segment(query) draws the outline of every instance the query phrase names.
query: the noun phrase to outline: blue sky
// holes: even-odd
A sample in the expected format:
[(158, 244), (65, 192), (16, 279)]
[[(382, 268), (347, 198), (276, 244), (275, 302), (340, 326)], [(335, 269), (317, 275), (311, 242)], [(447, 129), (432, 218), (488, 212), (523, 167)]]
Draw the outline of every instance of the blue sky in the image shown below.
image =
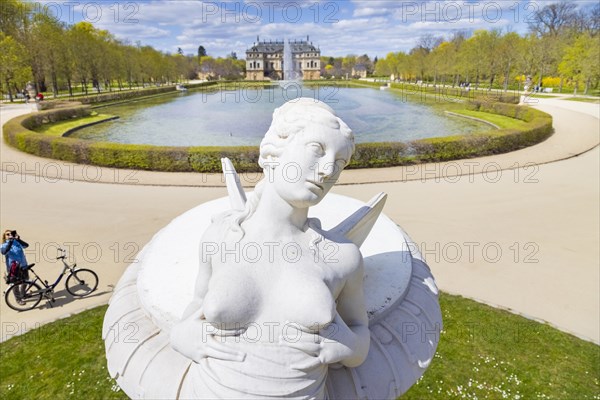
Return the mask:
[[(293, 1), (283, 0), (205, 1), (196, 0), (110, 1), (62, 0), (33, 2), (39, 9), (67, 23), (85, 20), (99, 28), (108, 30), (120, 39), (152, 46), (163, 51), (175, 52), (179, 46), (187, 54), (196, 54), (199, 45), (203, 45), (211, 56), (224, 56), (235, 50), (240, 58), (245, 57), (245, 51), (259, 36), (261, 40), (302, 39), (309, 35), (312, 42), (320, 47), (323, 56), (340, 56), (351, 54), (383, 57), (391, 51), (410, 50), (422, 35), (429, 34), (448, 37), (457, 30), (470, 31), (495, 28), (523, 33), (527, 31), (527, 21), (534, 12), (554, 0), (519, 1), (515, 0), (399, 1), (357, 0), (299, 0)], [(593, 5), (598, 0), (575, 1), (581, 7)]]

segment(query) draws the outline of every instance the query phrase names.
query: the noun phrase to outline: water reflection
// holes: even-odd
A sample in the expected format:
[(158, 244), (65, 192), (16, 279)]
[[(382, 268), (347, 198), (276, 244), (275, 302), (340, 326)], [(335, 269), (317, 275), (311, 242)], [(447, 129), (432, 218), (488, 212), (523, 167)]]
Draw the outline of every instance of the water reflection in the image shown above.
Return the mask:
[(270, 125), (273, 110), (287, 101), (301, 96), (317, 98), (329, 104), (354, 131), (357, 142), (406, 141), (421, 138), (455, 135), (486, 129), (484, 125), (468, 120), (449, 118), (440, 110), (421, 104), (407, 101), (392, 91), (383, 91), (367, 88), (345, 88), (330, 86), (311, 87), (293, 85), (285, 87), (276, 86), (207, 92), (188, 92), (102, 108), (100, 112), (119, 116), (120, 119), (80, 130), (71, 136), (85, 139), (132, 144), (145, 144), (175, 146), (211, 146), (258, 145)]

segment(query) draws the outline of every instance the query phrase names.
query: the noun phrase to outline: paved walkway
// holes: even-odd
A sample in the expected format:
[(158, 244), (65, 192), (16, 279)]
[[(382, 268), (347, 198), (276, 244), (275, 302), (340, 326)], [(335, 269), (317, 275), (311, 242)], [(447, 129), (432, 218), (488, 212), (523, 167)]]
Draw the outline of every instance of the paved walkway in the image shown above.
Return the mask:
[[(441, 289), (509, 309), (542, 320), (595, 342), (600, 343), (599, 202), (599, 105), (547, 99), (540, 99), (537, 107), (554, 115), (556, 134), (544, 143), (509, 154), (445, 163), (374, 170), (345, 171), (335, 192), (366, 200), (380, 190), (390, 195), (384, 212), (407, 230), (426, 256)], [(69, 247), (79, 263), (97, 270), (102, 281), (95, 297), (73, 301), (60, 291), (55, 307), (15, 313), (0, 302), (1, 340), (45, 322), (105, 303), (122, 272), (152, 235), (176, 216), (197, 204), (226, 195), (220, 175), (176, 174), (118, 170), (77, 165), (30, 156), (14, 150), (2, 142), (0, 146), (1, 176), (0, 212), (2, 228), (17, 229), (31, 245), (28, 254), (29, 261), (38, 263), (37, 272), (51, 282), (61, 269), (54, 259), (56, 243)], [(18, 107), (0, 106), (1, 123), (25, 111)], [(250, 185), (259, 178), (245, 174), (245, 182)]]

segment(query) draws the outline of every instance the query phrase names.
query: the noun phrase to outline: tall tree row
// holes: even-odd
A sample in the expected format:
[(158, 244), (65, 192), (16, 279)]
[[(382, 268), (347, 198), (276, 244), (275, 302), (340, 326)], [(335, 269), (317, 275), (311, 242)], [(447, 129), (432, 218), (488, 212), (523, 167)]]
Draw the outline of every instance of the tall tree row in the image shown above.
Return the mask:
[(36, 12), (32, 4), (17, 0), (2, 0), (0, 7), (0, 90), (11, 99), (30, 82), (39, 91), (49, 91), (56, 95), (63, 89), (72, 95), (77, 91), (87, 94), (91, 89), (97, 92), (109, 91), (191, 79), (197, 77), (198, 63), (196, 57), (179, 54), (166, 54), (149, 47), (118, 40), (107, 31), (98, 29), (88, 22), (80, 22), (73, 25), (67, 25), (44, 13)]
[[(598, 50), (600, 46), (600, 3), (588, 9), (579, 9), (571, 2), (564, 1), (543, 6), (529, 23), (529, 32), (525, 35), (494, 29), (476, 31), (469, 35), (464, 32), (456, 32), (449, 39), (425, 35), (419, 39), (415, 47), (407, 52), (392, 52), (376, 63), (367, 56), (322, 57), (322, 76), (349, 77), (364, 71), (380, 76), (393, 76), (398, 79), (456, 86), (466, 82), (477, 88), (499, 87), (507, 90), (510, 85), (523, 85), (527, 79), (531, 84), (540, 86), (551, 77), (557, 77), (556, 85), (561, 91), (564, 85), (587, 92), (592, 88), (597, 88), (600, 81), (600, 67)], [(29, 81), (40, 91), (49, 91), (56, 95), (63, 90), (70, 94), (106, 91), (160, 84), (195, 78), (199, 72), (212, 78), (239, 79), (245, 63), (233, 56), (216, 59), (207, 56), (205, 47), (199, 46), (197, 55), (167, 54), (150, 47), (117, 39), (107, 31), (101, 30), (86, 22), (67, 25), (43, 13), (36, 13), (33, 4), (19, 0), (1, 0), (0, 6), (0, 91), (12, 99)]]
[(572, 2), (560, 2), (547, 5), (540, 9), (529, 24), (529, 33), (523, 36), (511, 31), (502, 32), (496, 29), (475, 31), (469, 36), (463, 32), (456, 33), (450, 39), (434, 38), (429, 35), (423, 36), (410, 52), (392, 52), (377, 63), (374, 74), (380, 76), (393, 76), (397, 79), (409, 81), (426, 81), (435, 85), (439, 83), (457, 85), (462, 82), (471, 84), (476, 88), (483, 87), (487, 88), (498, 87), (508, 90), (509, 85), (521, 85), (529, 78), (532, 85), (542, 86), (545, 78), (556, 77), (559, 90), (566, 84), (575, 89), (582, 86), (584, 93), (600, 85), (600, 3), (591, 8), (580, 10)]

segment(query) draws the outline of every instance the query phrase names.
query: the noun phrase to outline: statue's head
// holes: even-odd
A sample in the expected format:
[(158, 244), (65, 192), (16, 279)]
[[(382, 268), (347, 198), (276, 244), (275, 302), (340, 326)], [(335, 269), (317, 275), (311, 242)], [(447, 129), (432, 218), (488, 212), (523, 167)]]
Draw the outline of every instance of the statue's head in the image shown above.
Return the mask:
[(268, 182), (274, 184), (280, 196), (296, 207), (307, 207), (318, 203), (327, 193), (335, 183), (344, 167), (348, 164), (354, 151), (354, 138), (351, 130), (335, 113), (331, 107), (320, 101), (309, 98), (300, 98), (288, 102), (274, 111), (272, 124), (261, 142), (259, 164), (263, 169)]

